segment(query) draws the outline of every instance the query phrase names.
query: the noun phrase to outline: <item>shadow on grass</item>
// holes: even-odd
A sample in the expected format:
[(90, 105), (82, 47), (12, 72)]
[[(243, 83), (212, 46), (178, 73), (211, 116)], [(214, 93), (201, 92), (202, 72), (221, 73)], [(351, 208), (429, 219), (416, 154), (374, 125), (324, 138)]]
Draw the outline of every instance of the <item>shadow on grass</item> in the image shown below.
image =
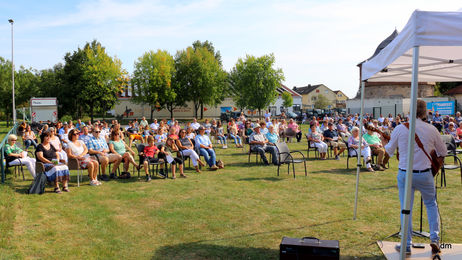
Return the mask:
[[(282, 233), (299, 230), (346, 221), (350, 219), (341, 219), (310, 225), (291, 228), (258, 232), (230, 237), (202, 240), (194, 242), (161, 247), (161, 248), (156, 251), (152, 259), (279, 259), (279, 250), (264, 248), (244, 248), (238, 247), (217, 245), (211, 244), (221, 241), (225, 241), (275, 233)], [(369, 258), (373, 260), (378, 258)], [(281, 234), (281, 239), (282, 237), (284, 234)]]
[(242, 162), (228, 163), (225, 165), (229, 166), (246, 167), (246, 168), (253, 167), (267, 167), (262, 163), (260, 163), (256, 164), (255, 161), (251, 161), (250, 163), (248, 162)]
[(268, 181), (281, 181), (285, 179), (274, 177), (249, 177), (247, 178), (242, 178), (237, 181), (259, 181), (263, 180)]
[[(32, 184), (33, 180), (32, 178), (26, 178), (26, 180), (22, 180), (22, 178), (13, 182), (12, 187), (16, 193), (26, 194), (29, 189), (31, 184)], [(136, 175), (132, 175), (132, 177), (128, 179), (120, 179), (110, 180), (110, 182), (126, 183), (143, 182), (146, 180), (142, 174), (139, 179), (137, 173)], [(75, 176), (71, 176), (71, 179), (68, 184), (70, 189), (78, 188), (77, 180)], [(54, 185), (51, 183), (47, 183), (45, 187), (45, 193), (54, 193)], [(84, 176), (82, 181), (80, 181), (80, 186), (89, 186), (90, 180), (88, 177)], [(152, 176), (152, 180), (163, 180), (167, 178), (165, 178), (159, 175)], [(62, 189), (62, 185), (60, 182), (60, 186)], [(171, 177), (169, 175), (169, 180)]]
[(370, 190), (381, 190), (396, 189), (397, 187), (397, 185), (388, 185), (390, 186), (381, 187), (373, 188), (368, 189)]
[(355, 169), (349, 168), (351, 169), (330, 169), (314, 171), (308, 172), (308, 174), (321, 174), (325, 173), (332, 174), (330, 173), (335, 174), (345, 175), (348, 174), (354, 174), (356, 173), (356, 169)]
[(174, 245), (164, 246), (158, 249), (151, 259), (279, 259), (279, 251), (274, 249), (264, 248), (240, 247), (218, 245), (196, 242), (191, 243), (185, 243)]

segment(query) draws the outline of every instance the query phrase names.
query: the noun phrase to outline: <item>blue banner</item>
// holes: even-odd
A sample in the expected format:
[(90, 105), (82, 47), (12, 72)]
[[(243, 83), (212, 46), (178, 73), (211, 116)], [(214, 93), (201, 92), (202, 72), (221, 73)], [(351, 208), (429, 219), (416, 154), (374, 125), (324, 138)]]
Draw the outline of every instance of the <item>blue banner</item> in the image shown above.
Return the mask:
[(232, 107), (221, 107), (220, 112), (223, 113), (227, 113), (232, 111)]
[(434, 113), (438, 111), (440, 115), (454, 115), (455, 113), (455, 101), (441, 101), (437, 102), (428, 102), (427, 104), (427, 108), (428, 110), (433, 112)]

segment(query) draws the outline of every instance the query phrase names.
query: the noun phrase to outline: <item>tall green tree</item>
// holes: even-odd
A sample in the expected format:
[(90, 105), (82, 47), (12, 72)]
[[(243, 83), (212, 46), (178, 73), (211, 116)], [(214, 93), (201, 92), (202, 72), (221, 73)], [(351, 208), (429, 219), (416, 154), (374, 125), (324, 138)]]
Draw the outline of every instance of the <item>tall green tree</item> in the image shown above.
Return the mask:
[(319, 109), (327, 109), (328, 107), (331, 103), (328, 98), (321, 94), (317, 96), (317, 99), (314, 104), (314, 108)]
[(444, 96), (444, 92), (445, 93), (449, 90), (458, 86), (462, 84), (462, 82), (437, 82), (435, 86), (434, 95), (437, 96)]
[(281, 96), (281, 97), (283, 101), (283, 107), (286, 108), (293, 106), (293, 99), (292, 95), (288, 92), (283, 92)]
[(135, 62), (135, 68), (132, 80), (132, 84), (134, 87), (134, 95), (133, 100), (138, 103), (142, 103), (149, 104), (151, 111), (151, 121), (153, 118), (153, 113), (155, 109), (167, 108), (173, 118), (173, 110), (178, 106), (184, 105), (183, 101), (180, 97), (177, 99), (177, 94), (172, 84), (172, 77), (175, 72), (174, 59), (167, 51), (157, 50), (157, 52), (152, 51), (146, 52), (143, 56), (139, 57), (137, 62)]
[(102, 112), (113, 107), (117, 101), (117, 94), (124, 85), (124, 74), (126, 74), (121, 67), (121, 60), (111, 57), (107, 54), (105, 48), (95, 40), (90, 43), (86, 43), (83, 49), (80, 48), (72, 53), (65, 54), (64, 77), (64, 81), (67, 86), (69, 98), (60, 102), (65, 102), (68, 111), (77, 111), (77, 116), (81, 116), (84, 111), (88, 111), (92, 120), (93, 120), (95, 112)]
[[(58, 104), (61, 104), (62, 97), (65, 96), (68, 90), (65, 86), (63, 80), (63, 64), (59, 63), (55, 65), (54, 64), (53, 68), (41, 70), (36, 73), (36, 80), (34, 84), (37, 88), (38, 93), (37, 97), (58, 97)], [(60, 109), (60, 113), (67, 112)]]
[(239, 58), (235, 66), (230, 73), (230, 77), (231, 87), (233, 91), (233, 99), (239, 107), (244, 107), (250, 109), (256, 109), (259, 113), (259, 117), (261, 117), (261, 110), (266, 108), (277, 99), (277, 94), (276, 89), (280, 86), (280, 82), (284, 80), (283, 70), (274, 68), (275, 58), (273, 54), (258, 57), (247, 55), (244, 61), (244, 59)]
[(186, 101), (192, 101), (194, 105), (194, 114), (197, 118), (199, 107), (201, 112), (201, 119), (203, 116), (203, 105), (210, 105), (214, 106), (220, 103), (224, 100), (227, 83), (227, 74), (220, 63), (212, 52), (207, 47), (198, 46), (197, 48), (189, 47), (184, 50), (178, 51), (175, 57), (175, 63), (176, 73), (173, 82), (187, 94)]
[[(22, 66), (21, 65), (18, 71), (14, 70), (15, 80), (15, 107), (17, 108), (24, 107), (28, 107), (30, 98), (37, 94), (37, 89), (34, 84), (36, 76), (32, 69), (27, 69)], [(0, 110), (4, 112), (6, 116), (7, 122), (7, 126), (9, 126), (10, 121), (12, 118), (13, 113), (12, 106), (12, 79), (11, 75), (12, 71), (12, 66), (11, 62), (0, 57), (0, 104), (2, 104)], [(19, 115), (16, 116), (19, 118)]]
[(222, 60), (220, 51), (215, 51), (215, 47), (214, 47), (212, 42), (210, 42), (207, 40), (204, 42), (202, 42), (198, 40), (196, 40), (192, 45), (193, 49), (196, 50), (201, 47), (203, 47), (207, 49), (210, 53), (212, 53), (219, 64), (222, 65)]

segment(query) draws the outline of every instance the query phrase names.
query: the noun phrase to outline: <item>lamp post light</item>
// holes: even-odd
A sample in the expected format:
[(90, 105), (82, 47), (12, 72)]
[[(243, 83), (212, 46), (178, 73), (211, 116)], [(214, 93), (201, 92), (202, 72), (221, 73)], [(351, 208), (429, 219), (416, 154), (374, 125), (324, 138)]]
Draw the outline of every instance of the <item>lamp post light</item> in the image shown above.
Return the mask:
[(12, 58), (11, 56), (12, 68), (12, 104), (13, 120), (13, 124), (17, 123), (16, 122), (16, 118), (15, 99), (15, 91), (14, 72), (14, 40), (13, 27), (14, 23), (13, 19), (10, 19), (8, 20), (11, 25), (11, 52)]

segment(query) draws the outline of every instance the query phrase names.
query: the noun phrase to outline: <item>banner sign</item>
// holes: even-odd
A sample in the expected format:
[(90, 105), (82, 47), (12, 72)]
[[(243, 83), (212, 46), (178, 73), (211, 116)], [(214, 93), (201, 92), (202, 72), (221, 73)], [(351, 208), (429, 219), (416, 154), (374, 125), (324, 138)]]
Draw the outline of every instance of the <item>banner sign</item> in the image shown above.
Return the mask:
[(437, 102), (428, 102), (427, 105), (427, 109), (433, 113), (434, 114), (435, 112), (439, 112), (440, 115), (454, 115), (455, 113), (455, 101), (441, 101)]
[(220, 110), (221, 113), (224, 114), (222, 113), (227, 113), (232, 111), (232, 107), (221, 107)]
[(32, 107), (37, 106), (56, 106), (57, 104), (57, 99), (55, 98), (31, 98), (31, 103), (30, 103)]

